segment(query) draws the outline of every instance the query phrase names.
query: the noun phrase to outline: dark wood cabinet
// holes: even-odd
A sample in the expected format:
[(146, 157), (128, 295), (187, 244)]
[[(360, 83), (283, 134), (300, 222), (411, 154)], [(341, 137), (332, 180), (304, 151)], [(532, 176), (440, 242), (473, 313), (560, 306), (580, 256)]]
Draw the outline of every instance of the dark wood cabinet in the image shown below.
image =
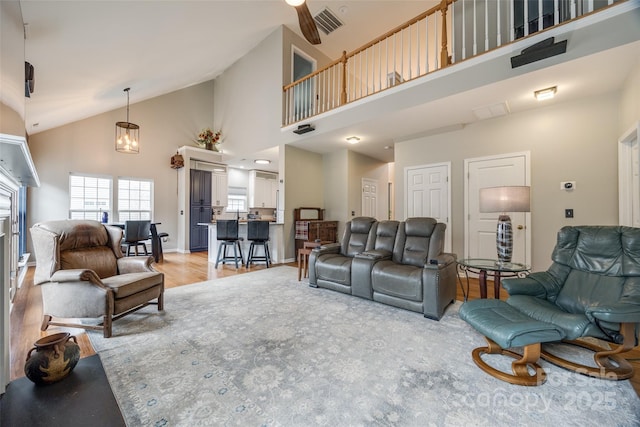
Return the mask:
[(212, 187), (212, 175), (210, 171), (196, 170), (192, 169), (190, 172), (190, 233), (189, 248), (191, 252), (195, 252), (208, 250), (208, 227), (198, 225), (198, 223), (207, 223), (211, 222), (212, 214), (212, 205), (211, 201)]
[[(296, 249), (302, 248), (305, 241), (315, 242), (317, 239), (324, 243), (331, 242), (337, 242), (337, 235), (338, 221), (328, 221), (314, 220), (312, 221), (296, 221), (296, 235), (302, 238), (296, 240)], [(306, 232), (302, 231), (306, 228)], [(301, 234), (297, 232), (301, 230)]]
[(319, 208), (298, 208), (294, 210), (295, 228), (295, 240), (296, 254), (298, 249), (302, 248), (305, 241), (314, 242), (319, 239), (322, 243), (332, 242), (338, 242), (337, 235), (338, 221), (327, 221), (323, 220), (323, 210)]

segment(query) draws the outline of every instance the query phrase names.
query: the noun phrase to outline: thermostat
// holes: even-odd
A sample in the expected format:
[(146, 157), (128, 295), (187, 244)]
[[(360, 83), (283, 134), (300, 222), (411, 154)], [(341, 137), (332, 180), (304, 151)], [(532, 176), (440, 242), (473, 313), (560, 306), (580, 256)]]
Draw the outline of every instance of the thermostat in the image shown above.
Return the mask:
[(576, 182), (574, 181), (564, 181), (560, 183), (560, 188), (561, 190), (570, 191), (575, 189), (576, 187)]

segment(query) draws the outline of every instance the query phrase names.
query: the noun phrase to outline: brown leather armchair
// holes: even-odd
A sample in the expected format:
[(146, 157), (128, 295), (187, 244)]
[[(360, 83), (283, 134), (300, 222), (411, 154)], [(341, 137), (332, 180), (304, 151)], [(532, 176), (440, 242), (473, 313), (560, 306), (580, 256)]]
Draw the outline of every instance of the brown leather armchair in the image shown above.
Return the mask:
[[(151, 267), (152, 256), (123, 257), (120, 245), (123, 232), (120, 228), (89, 220), (61, 220), (37, 223), (30, 229), (36, 260), (34, 284), (42, 287), (43, 313), (42, 331), (50, 325), (102, 330), (105, 338), (112, 335), (112, 321), (150, 304), (157, 304), (159, 311), (163, 310), (164, 275)], [(102, 324), (94, 325), (53, 321), (53, 317), (67, 319), (96, 318), (103, 317)]]

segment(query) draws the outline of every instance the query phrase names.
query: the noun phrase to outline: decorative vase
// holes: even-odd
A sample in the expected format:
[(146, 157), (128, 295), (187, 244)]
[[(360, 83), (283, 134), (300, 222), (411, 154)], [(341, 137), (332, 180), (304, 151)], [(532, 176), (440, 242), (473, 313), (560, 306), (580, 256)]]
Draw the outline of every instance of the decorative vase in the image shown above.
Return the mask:
[(205, 146), (206, 149), (212, 151), (218, 151), (215, 144), (213, 143), (206, 143)]
[(65, 332), (50, 335), (42, 338), (36, 341), (33, 348), (28, 352), (25, 364), (25, 374), (30, 380), (39, 385), (50, 384), (61, 380), (68, 376), (77, 364), (80, 354), (80, 349), (77, 343), (76, 337)]

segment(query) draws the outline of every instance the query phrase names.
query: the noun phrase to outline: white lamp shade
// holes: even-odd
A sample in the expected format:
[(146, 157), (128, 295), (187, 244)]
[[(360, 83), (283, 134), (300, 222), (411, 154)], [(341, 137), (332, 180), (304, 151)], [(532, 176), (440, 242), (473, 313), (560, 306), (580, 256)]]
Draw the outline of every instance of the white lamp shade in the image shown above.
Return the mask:
[(481, 213), (508, 212), (530, 212), (530, 186), (505, 186), (503, 187), (492, 187), (480, 189), (479, 202), (479, 209)]
[(299, 6), (305, 2), (305, 0), (285, 0), (287, 4), (291, 5), (292, 6)]

